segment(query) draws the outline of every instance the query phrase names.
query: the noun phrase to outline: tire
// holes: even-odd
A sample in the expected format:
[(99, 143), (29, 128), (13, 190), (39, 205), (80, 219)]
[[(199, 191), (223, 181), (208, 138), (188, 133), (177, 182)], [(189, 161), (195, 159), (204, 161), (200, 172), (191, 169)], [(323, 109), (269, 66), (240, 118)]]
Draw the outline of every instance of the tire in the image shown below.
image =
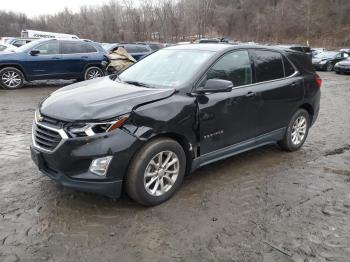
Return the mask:
[[(310, 126), (310, 118), (309, 114), (306, 110), (302, 109), (299, 109), (292, 117), (289, 123), (283, 139), (280, 141), (278, 143), (282, 149), (290, 152), (295, 151), (301, 148), (303, 145), (308, 135), (309, 130)], [(302, 120), (304, 120), (306, 124), (302, 125), (301, 126)], [(298, 124), (301, 125), (297, 130), (294, 129), (298, 128)], [(299, 129), (299, 133), (298, 132)]]
[(88, 67), (85, 71), (84, 76), (84, 80), (90, 80), (95, 78), (102, 77), (105, 75), (102, 69), (98, 67), (92, 66), (93, 67)]
[(326, 67), (326, 71), (330, 72), (333, 71), (334, 67), (332, 63), (330, 63), (332, 62), (328, 63)]
[(0, 70), (0, 85), (5, 89), (7, 89), (12, 90), (21, 88), (24, 84), (25, 78), (23, 74), (19, 69), (12, 67), (7, 67)]
[[(180, 144), (173, 140), (168, 138), (159, 138), (151, 141), (142, 147), (136, 154), (133, 159), (129, 168), (125, 184), (128, 195), (137, 202), (145, 206), (152, 206), (157, 205), (169, 199), (176, 191), (182, 183), (186, 168), (186, 158), (185, 153)], [(175, 163), (166, 168), (163, 169), (156, 165), (160, 159), (160, 154), (162, 154), (162, 159), (161, 163), (165, 164), (168, 159), (168, 164)], [(161, 188), (162, 182), (163, 180), (163, 191)], [(145, 177), (147, 173), (149, 177)], [(168, 158), (170, 154), (170, 160)]]

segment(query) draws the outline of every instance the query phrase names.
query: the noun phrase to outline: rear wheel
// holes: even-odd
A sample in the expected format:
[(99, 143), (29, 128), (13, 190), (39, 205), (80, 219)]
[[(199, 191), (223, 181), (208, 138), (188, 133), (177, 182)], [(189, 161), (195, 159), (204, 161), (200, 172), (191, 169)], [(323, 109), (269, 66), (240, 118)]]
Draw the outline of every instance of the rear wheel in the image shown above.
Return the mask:
[(333, 65), (331, 62), (327, 64), (326, 70), (329, 72), (333, 71), (334, 66)]
[(90, 67), (88, 68), (87, 68), (84, 74), (84, 80), (89, 80), (104, 76), (104, 73), (102, 69), (98, 67)]
[(148, 143), (135, 155), (130, 167), (129, 170), (126, 181), (126, 190), (129, 196), (142, 205), (150, 206), (159, 204), (169, 199), (175, 192), (181, 184), (186, 170), (186, 158), (182, 147), (174, 140), (166, 138), (159, 138)]
[(301, 148), (305, 141), (307, 137), (310, 125), (310, 119), (309, 114), (306, 110), (302, 109), (299, 109), (292, 117), (290, 121), (284, 136), (283, 140), (279, 141), (279, 144), (281, 148), (287, 151), (295, 151)]
[(12, 67), (8, 67), (1, 70), (0, 71), (0, 84), (3, 88), (8, 89), (16, 89), (21, 88), (24, 84), (25, 79), (23, 74), (19, 69)]

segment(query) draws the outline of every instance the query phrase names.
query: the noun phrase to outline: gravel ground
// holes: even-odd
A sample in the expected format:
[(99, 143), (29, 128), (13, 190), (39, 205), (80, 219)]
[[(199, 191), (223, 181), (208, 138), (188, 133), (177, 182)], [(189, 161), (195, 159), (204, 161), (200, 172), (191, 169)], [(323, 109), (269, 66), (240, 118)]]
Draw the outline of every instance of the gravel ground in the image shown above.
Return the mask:
[(227, 159), (203, 168), (188, 176), (179, 191), (171, 200), (157, 207), (145, 208), (138, 205), (125, 196), (115, 202), (100, 196), (78, 192), (63, 188), (38, 172), (32, 162), (28, 151), (33, 113), (39, 101), (59, 87), (55, 82), (48, 84), (38, 83), (17, 91), (0, 91), (0, 261), (203, 261), (304, 261), (350, 261), (350, 76), (342, 76), (331, 73), (320, 73), (325, 83), (322, 88), (321, 111), (317, 122), (310, 132), (305, 145), (300, 151), (292, 153), (281, 152), (276, 146), (268, 146)]

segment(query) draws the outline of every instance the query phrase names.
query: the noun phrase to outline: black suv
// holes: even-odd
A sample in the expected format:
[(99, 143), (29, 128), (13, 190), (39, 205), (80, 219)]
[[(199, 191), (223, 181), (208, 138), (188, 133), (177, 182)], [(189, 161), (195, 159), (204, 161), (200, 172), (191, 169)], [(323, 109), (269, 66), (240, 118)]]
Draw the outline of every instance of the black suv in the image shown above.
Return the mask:
[(119, 196), (123, 187), (133, 199), (144, 205), (156, 205), (170, 198), (179, 187), (186, 173), (213, 162), (261, 146), (277, 142), (284, 150), (291, 151), (297, 150), (304, 144), (310, 127), (316, 120), (319, 110), (321, 80), (315, 72), (308, 56), (303, 53), (275, 48), (208, 44), (193, 44), (165, 48), (143, 59), (120, 74), (78, 83), (59, 89), (43, 101), (36, 112), (33, 127), (31, 152), (33, 160), (42, 172), (64, 186), (81, 190), (98, 193), (115, 198)]

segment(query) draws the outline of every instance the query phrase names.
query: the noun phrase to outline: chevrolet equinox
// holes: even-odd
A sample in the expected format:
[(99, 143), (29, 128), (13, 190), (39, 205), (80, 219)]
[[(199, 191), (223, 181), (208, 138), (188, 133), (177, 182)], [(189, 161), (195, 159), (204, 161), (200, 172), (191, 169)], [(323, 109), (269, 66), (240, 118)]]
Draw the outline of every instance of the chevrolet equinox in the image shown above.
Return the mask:
[(234, 46), (226, 44), (193, 44), (166, 48), (150, 55), (119, 74), (73, 84), (57, 90), (39, 104), (33, 124), (31, 154), (33, 161), (43, 173), (64, 186), (84, 191), (97, 193), (114, 198), (119, 197), (123, 188), (133, 200), (145, 205), (156, 205), (169, 199), (181, 185), (185, 174), (205, 165), (263, 145), (277, 143), (286, 151), (297, 151), (305, 142), (309, 129), (316, 120), (319, 111), (321, 79), (315, 72), (309, 58), (306, 54), (292, 50), (260, 46)]

